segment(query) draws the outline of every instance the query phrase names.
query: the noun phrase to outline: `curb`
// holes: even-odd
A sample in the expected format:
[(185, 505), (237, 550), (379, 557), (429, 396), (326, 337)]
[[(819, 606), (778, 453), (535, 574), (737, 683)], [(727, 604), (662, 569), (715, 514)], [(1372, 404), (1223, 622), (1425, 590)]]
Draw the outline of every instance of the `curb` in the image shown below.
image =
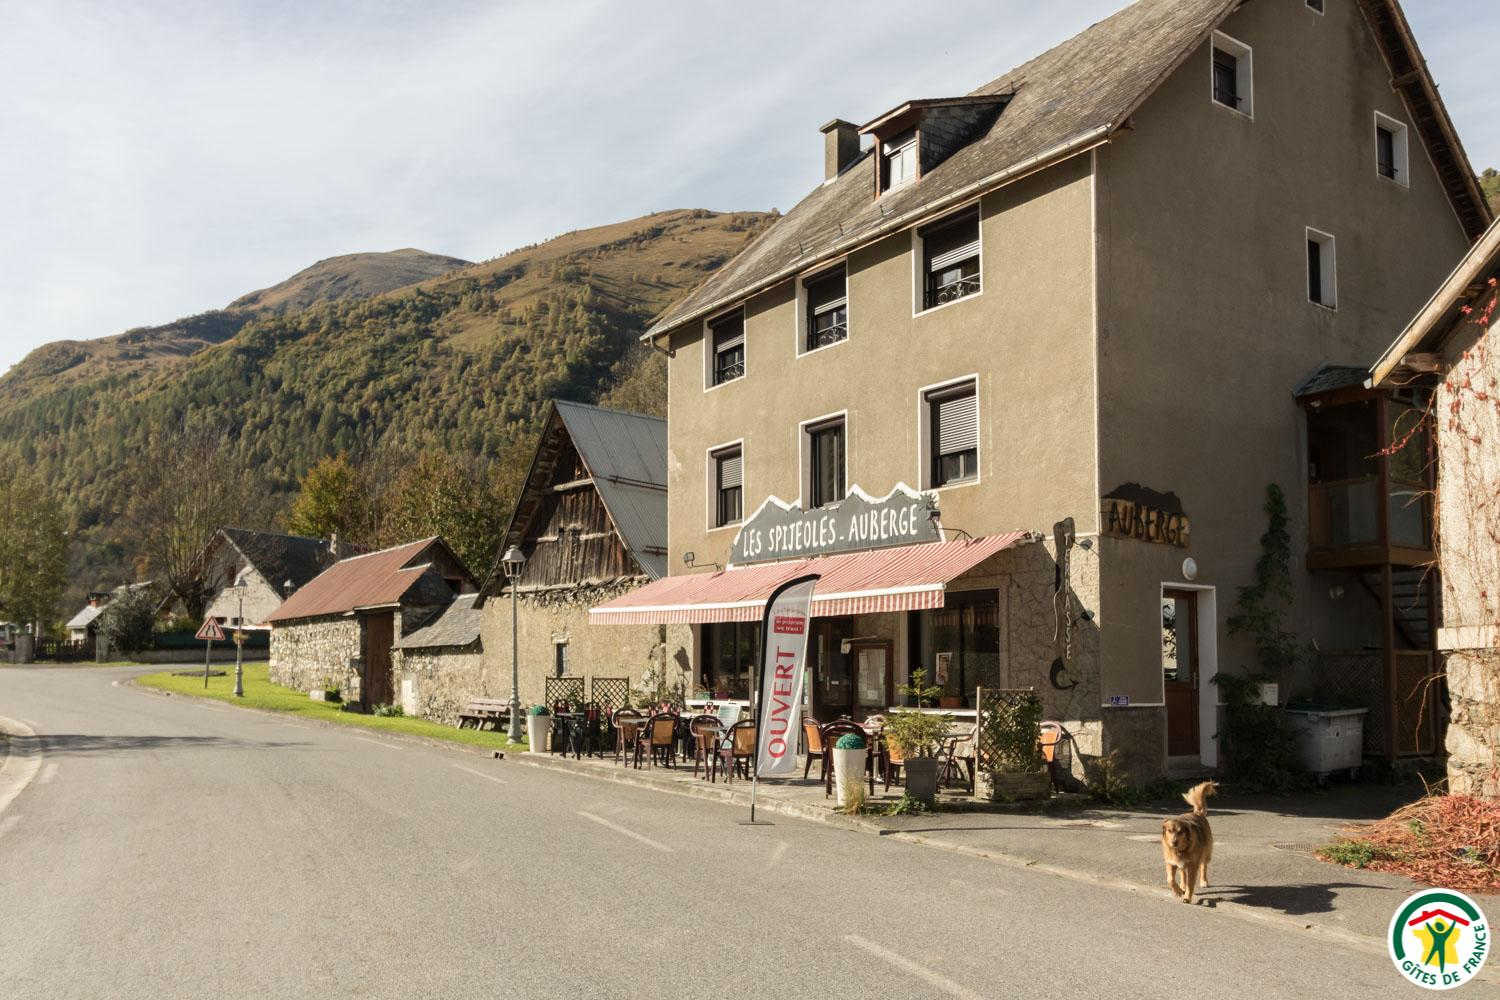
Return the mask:
[(19, 737), (27, 741), (28, 747), (19, 753), (13, 746), (14, 739), (5, 740), (6, 754), (0, 761), (0, 813), (4, 812), (14, 799), (29, 785), (41, 768), (42, 754), (36, 743), (37, 734), (33, 728), (20, 721), (0, 716), (0, 732), (11, 737)]

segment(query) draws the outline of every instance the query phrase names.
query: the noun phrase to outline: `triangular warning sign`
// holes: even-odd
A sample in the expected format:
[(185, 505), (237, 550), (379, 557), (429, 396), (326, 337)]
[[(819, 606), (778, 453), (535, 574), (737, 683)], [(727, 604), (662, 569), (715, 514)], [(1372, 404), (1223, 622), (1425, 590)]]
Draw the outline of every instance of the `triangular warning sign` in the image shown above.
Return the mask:
[(209, 616), (204, 622), (194, 637), (201, 640), (220, 641), (225, 640), (225, 635), (217, 620)]

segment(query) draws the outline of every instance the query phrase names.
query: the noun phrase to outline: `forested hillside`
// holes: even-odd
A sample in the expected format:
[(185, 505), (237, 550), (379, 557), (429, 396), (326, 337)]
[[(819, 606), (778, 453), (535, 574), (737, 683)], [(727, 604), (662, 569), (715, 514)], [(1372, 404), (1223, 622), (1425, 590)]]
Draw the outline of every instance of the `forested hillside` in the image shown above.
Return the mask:
[[(155, 476), (244, 476), (265, 501), (256, 519), (269, 520), (284, 507), (303, 472), (324, 456), (442, 452), (466, 461), (506, 461), (508, 451), (526, 447), (545, 400), (555, 396), (662, 411), (664, 385), (660, 358), (635, 343), (651, 318), (743, 247), (769, 219), (760, 213), (718, 214), (684, 209), (574, 233), (373, 298), (324, 302), (300, 311), (214, 312), (156, 330), (208, 329), (188, 346), (171, 340), (171, 350), (110, 364), (84, 343), (85, 358), (67, 365), (72, 344), (43, 347), (0, 381), (0, 462), (31, 464), (64, 499), (73, 529), (73, 591), (134, 577), (136, 553), (121, 518), (131, 499)], [(210, 469), (189, 467), (169, 457), (174, 439), (206, 432), (221, 442)]]

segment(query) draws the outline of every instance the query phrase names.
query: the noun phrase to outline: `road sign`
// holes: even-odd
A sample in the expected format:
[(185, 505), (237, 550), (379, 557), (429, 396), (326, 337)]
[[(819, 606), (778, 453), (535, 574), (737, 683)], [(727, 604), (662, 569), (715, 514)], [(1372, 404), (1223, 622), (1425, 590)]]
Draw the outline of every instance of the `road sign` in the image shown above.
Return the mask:
[(207, 617), (194, 638), (210, 641), (223, 641), (225, 637), (224, 633), (217, 620), (212, 617)]

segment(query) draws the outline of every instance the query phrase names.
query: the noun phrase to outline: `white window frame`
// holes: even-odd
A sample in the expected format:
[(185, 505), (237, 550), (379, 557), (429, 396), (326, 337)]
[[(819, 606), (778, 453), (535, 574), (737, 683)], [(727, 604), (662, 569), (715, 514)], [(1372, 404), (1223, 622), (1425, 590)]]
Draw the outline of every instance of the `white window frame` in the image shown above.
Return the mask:
[(888, 144), (884, 142), (877, 142), (878, 161), (882, 186), (881, 193), (898, 190), (916, 182), (920, 175), (920, 165), (917, 159), (919, 152), (919, 131), (913, 128), (910, 140), (894, 148), (894, 152), (901, 154), (903, 159), (907, 156), (911, 157), (911, 174), (898, 183), (894, 181), (894, 175), (889, 169), (892, 153), (887, 151)]
[[(982, 298), (988, 285), (985, 275), (985, 247), (984, 228), (985, 216), (980, 199), (972, 201), (923, 220), (911, 228), (910, 233), (912, 253), (912, 318), (927, 316), (948, 308)], [(972, 207), (977, 214), (979, 242), (978, 271), (980, 282), (980, 291), (930, 308), (924, 308), (926, 284), (924, 241), (921, 236), (921, 230), (966, 211)]]
[(1317, 6), (1314, 6), (1314, 0), (1305, 0), (1306, 9), (1320, 16), (1326, 15), (1326, 0), (1317, 0)]
[[(749, 374), (748, 360), (749, 356), (748, 346), (747, 311), (743, 302), (733, 307), (722, 310), (704, 319), (702, 328), (704, 348), (704, 393), (742, 382)], [(741, 313), (742, 348), (744, 371), (739, 377), (715, 384), (714, 375), (716, 356), (714, 340), (713, 324), (737, 311)]]
[(845, 498), (849, 496), (852, 486), (849, 475), (849, 460), (852, 438), (848, 410), (844, 409), (800, 421), (798, 425), (798, 443), (799, 487), (798, 506), (805, 511), (811, 494), (811, 463), (810, 433), (824, 425), (841, 421), (844, 431), (843, 465)]
[[(735, 530), (744, 524), (748, 495), (745, 438), (736, 439), (711, 446), (705, 451), (705, 525), (708, 532)], [(738, 448), (741, 464), (741, 516), (739, 520), (721, 525), (716, 523), (718, 482), (717, 475), (717, 455)]]
[[(794, 357), (800, 358), (836, 348), (848, 342), (853, 333), (850, 285), (849, 256), (845, 256), (798, 276), (796, 283), (796, 299), (794, 335)], [(837, 267), (843, 267), (845, 275), (845, 306), (847, 334), (842, 340), (811, 350), (806, 349), (808, 326), (808, 299), (806, 286), (818, 280)]]
[[(923, 491), (942, 492), (961, 489), (979, 485), (983, 478), (983, 405), (980, 396), (979, 376), (977, 372), (941, 381), (918, 389), (916, 396), (918, 439), (918, 467), (915, 481)], [(936, 487), (932, 472), (931, 405), (928, 397), (965, 384), (973, 384), (976, 413), (976, 473), (972, 478)]]
[[(1377, 110), (1374, 113), (1374, 125), (1372, 131), (1372, 138), (1375, 143), (1375, 161), (1377, 177), (1381, 180), (1406, 189), (1410, 186), (1409, 130), (1406, 124), (1398, 119)], [(1380, 173), (1378, 130), (1383, 128), (1393, 134), (1393, 157), (1396, 174), (1395, 178), (1387, 177)]]
[[(1195, 631), (1198, 641), (1198, 676), (1199, 688), (1196, 709), (1199, 715), (1199, 754), (1202, 765), (1215, 768), (1218, 764), (1219, 709), (1223, 707), (1219, 685), (1213, 681), (1219, 672), (1217, 603), (1217, 586), (1181, 581), (1171, 582), (1161, 581), (1152, 627), (1159, 636), (1161, 628), (1160, 602), (1167, 590), (1196, 591), (1198, 612)], [(1166, 707), (1164, 671), (1159, 669), (1159, 702), (1150, 705), (1133, 703), (1128, 707)], [(1164, 735), (1162, 747), (1165, 758), (1167, 745)], [(1111, 708), (1107, 701), (1102, 707)]]
[[(1332, 234), (1307, 226), (1302, 247), (1304, 292), (1310, 304), (1335, 311), (1338, 303), (1336, 238)], [(1317, 242), (1321, 248), (1319, 257), (1322, 301), (1314, 300), (1310, 293), (1310, 275), (1308, 271), (1307, 242)]]
[[(1220, 31), (1215, 31), (1212, 36), (1209, 52), (1210, 86), (1210, 101), (1216, 107), (1239, 114), (1254, 121), (1253, 51), (1252, 47)], [(1213, 53), (1217, 48), (1235, 57), (1237, 74), (1237, 95), (1240, 100), (1240, 107), (1231, 107), (1218, 101), (1214, 95), (1214, 67)]]

